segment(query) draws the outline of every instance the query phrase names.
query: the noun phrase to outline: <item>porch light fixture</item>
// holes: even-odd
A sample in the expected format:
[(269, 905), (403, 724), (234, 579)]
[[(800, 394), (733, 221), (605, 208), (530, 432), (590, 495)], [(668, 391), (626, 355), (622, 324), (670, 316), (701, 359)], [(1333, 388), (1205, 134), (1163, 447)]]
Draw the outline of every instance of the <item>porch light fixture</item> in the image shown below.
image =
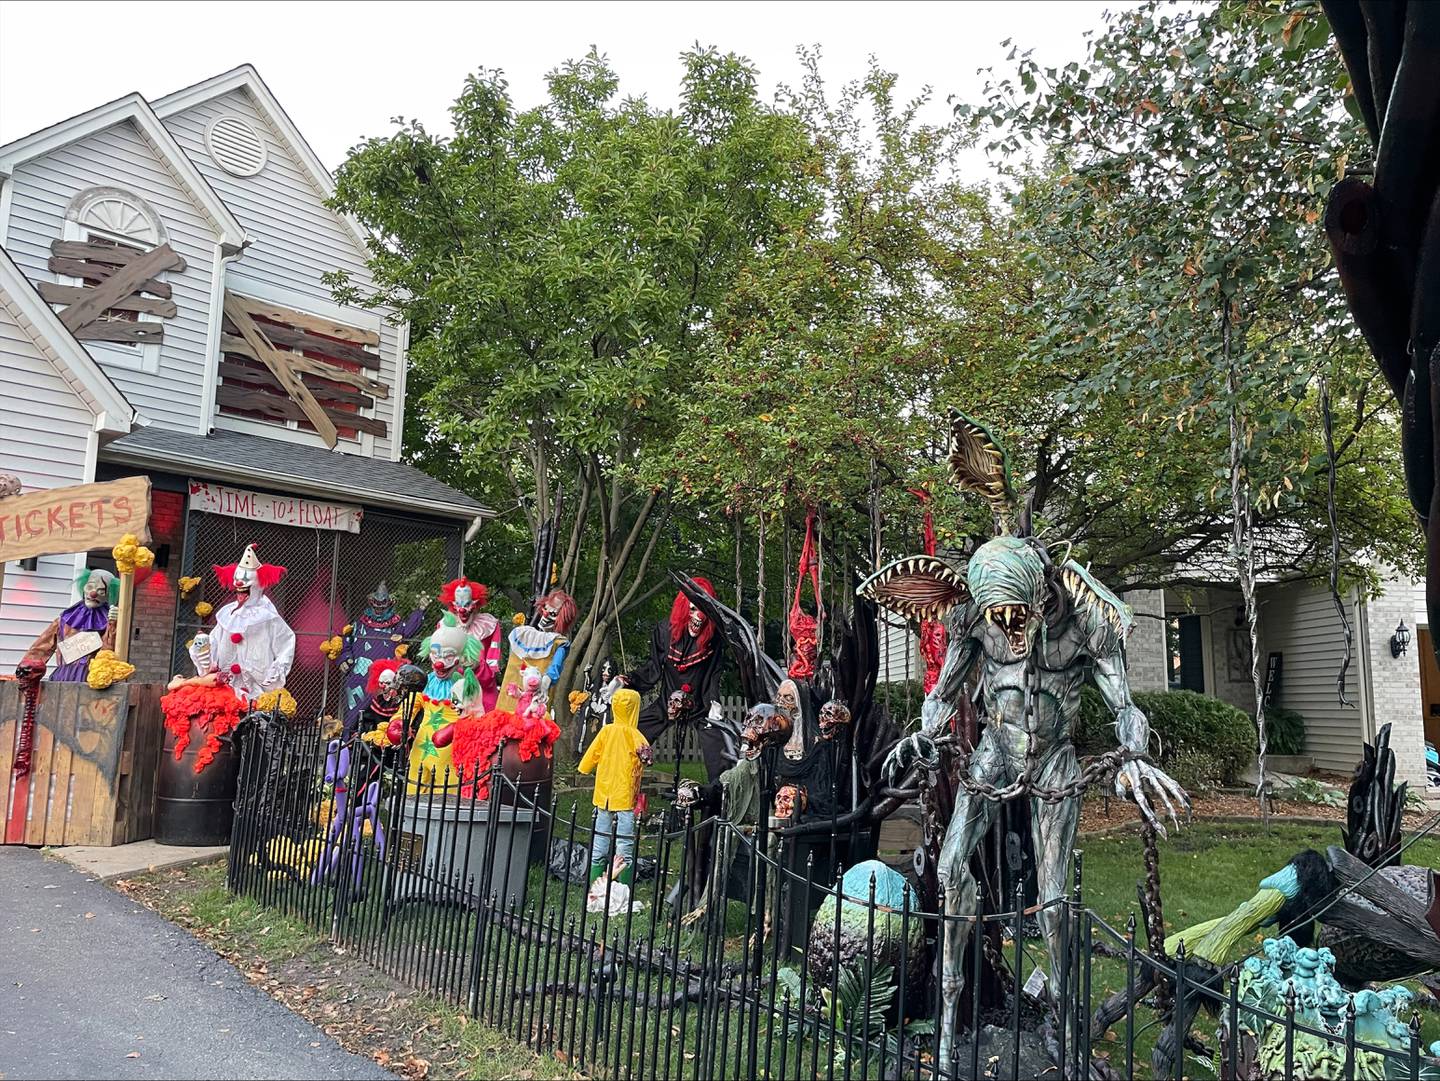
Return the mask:
[(1394, 658), (1398, 658), (1406, 653), (1411, 640), (1411, 633), (1407, 628), (1402, 619), (1390, 640), (1390, 649)]

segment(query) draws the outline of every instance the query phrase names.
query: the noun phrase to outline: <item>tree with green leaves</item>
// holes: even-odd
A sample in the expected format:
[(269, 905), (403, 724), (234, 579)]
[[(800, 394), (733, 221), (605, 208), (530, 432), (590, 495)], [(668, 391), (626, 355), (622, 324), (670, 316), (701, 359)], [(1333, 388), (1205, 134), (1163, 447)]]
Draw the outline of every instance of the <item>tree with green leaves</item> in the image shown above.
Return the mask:
[(666, 585), (662, 572), (672, 541), (673, 484), (647, 482), (680, 434), (683, 408), (708, 365), (706, 323), (755, 254), (812, 213), (812, 146), (798, 120), (759, 101), (753, 68), (737, 57), (698, 48), (684, 56), (681, 102), (674, 112), (618, 95), (617, 75), (595, 52), (552, 72), (545, 104), (517, 111), (499, 72), (471, 77), (452, 110), (455, 136), (441, 139), (414, 121), (356, 148), (339, 172), (333, 206), (358, 218), (374, 235), (370, 261), (377, 289), (365, 297), (339, 278), (335, 283), (347, 300), (389, 304), (410, 320), (415, 416), (408, 444), (421, 458), (446, 462), (440, 474), (468, 489), (506, 487), (533, 537), (564, 494), (557, 578), (583, 602), (571, 672), (598, 656), (619, 620)]

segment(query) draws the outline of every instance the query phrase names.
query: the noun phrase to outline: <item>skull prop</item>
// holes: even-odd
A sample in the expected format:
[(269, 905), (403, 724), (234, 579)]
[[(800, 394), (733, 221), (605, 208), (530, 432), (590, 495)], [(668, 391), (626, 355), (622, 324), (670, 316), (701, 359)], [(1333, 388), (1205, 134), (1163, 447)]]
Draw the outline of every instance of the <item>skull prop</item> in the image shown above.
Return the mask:
[(671, 694), (667, 701), (667, 717), (672, 722), (694, 711), (694, 698), (689, 684), (683, 684), (681, 688)]
[(806, 810), (808, 801), (805, 790), (802, 786), (794, 784), (787, 784), (777, 790), (774, 799), (772, 814), (775, 819), (786, 820), (796, 818)]
[(844, 702), (837, 699), (831, 699), (822, 706), (818, 716), (819, 738), (826, 741), (836, 739), (852, 722), (851, 712)]
[(793, 727), (792, 715), (785, 710), (767, 703), (752, 707), (746, 716), (741, 734), (741, 756), (750, 761), (756, 761), (767, 747), (781, 745), (790, 737)]

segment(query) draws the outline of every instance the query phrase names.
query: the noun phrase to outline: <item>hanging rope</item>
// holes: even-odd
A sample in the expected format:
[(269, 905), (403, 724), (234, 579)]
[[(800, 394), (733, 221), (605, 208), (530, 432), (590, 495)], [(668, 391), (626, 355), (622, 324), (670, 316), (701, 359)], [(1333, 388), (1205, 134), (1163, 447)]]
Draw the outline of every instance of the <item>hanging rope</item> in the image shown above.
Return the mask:
[(743, 609), (742, 548), (742, 531), (741, 514), (737, 509), (734, 519), (734, 560), (735, 582), (735, 611), (740, 613)]
[(1333, 419), (1327, 379), (1321, 374), (1319, 390), (1327, 460), (1327, 505), (1331, 542), (1331, 561), (1329, 571), (1329, 586), (1333, 603), (1342, 627), (1344, 636), (1344, 649), (1341, 666), (1336, 678), (1337, 697), (1341, 706), (1354, 707), (1346, 692), (1348, 670), (1352, 660), (1353, 637), (1352, 628), (1339, 589), (1340, 558), (1341, 548), (1336, 499), (1337, 468), (1333, 429)]
[(1257, 732), (1257, 794), (1264, 823), (1269, 826), (1266, 760), (1267, 736), (1264, 712), (1264, 691), (1259, 669), (1258, 648), (1258, 618), (1255, 595), (1255, 576), (1249, 518), (1249, 486), (1243, 470), (1243, 442), (1239, 411), (1238, 375), (1231, 348), (1230, 302), (1222, 297), (1222, 347), (1227, 369), (1227, 388), (1229, 395), (1230, 472), (1233, 526), (1233, 547), (1248, 626), (1251, 653), (1250, 664), (1255, 706), (1255, 721)]
[(756, 636), (759, 649), (763, 652), (765, 648), (765, 621), (766, 599), (765, 560), (766, 518), (763, 508), (758, 514), (757, 537), (757, 595)]

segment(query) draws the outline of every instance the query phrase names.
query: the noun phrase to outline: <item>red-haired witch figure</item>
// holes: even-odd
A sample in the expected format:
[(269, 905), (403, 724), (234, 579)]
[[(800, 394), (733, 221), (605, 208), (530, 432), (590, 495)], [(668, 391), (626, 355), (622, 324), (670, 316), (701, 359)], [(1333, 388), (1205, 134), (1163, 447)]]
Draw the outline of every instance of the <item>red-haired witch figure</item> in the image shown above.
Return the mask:
[[(658, 686), (661, 693), (640, 712), (639, 730), (652, 745), (671, 725), (696, 723), (706, 717), (707, 710), (718, 709), (718, 685), (725, 657), (712, 620), (682, 593), (677, 593), (669, 617), (659, 621), (652, 634), (649, 659), (640, 668), (622, 677), (626, 685), (644, 694)], [(713, 783), (735, 761), (726, 729), (706, 723), (700, 727), (700, 743), (709, 781)], [(710, 597), (716, 596), (710, 581), (699, 577), (692, 579)]]

